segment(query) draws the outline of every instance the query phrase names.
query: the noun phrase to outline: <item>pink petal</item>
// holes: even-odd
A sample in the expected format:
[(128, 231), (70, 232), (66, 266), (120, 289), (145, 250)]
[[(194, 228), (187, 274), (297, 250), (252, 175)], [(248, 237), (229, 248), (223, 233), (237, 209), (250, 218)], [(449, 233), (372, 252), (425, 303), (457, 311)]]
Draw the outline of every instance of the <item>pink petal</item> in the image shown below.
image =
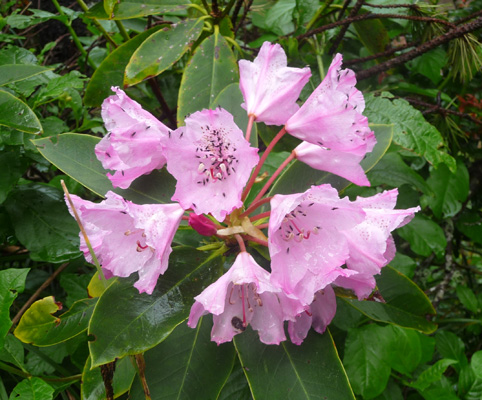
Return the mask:
[(253, 62), (243, 60), (239, 60), (240, 78), (240, 86), (245, 102), (242, 107), (246, 109), (249, 115), (254, 115), (257, 121), (272, 125), (283, 125), (299, 108), (296, 102), (303, 87), (309, 80), (311, 73), (308, 67), (302, 69), (287, 67), (287, 58), (285, 52), (279, 44), (272, 44), (265, 42), (261, 48), (259, 53)]
[(95, 150), (97, 158), (101, 161), (104, 168), (116, 171), (113, 175), (107, 174), (115, 187), (128, 188), (134, 179), (142, 175), (150, 173), (155, 169), (162, 168), (166, 162), (163, 154), (162, 143), (168, 135), (169, 129), (152, 115), (146, 111), (136, 102), (131, 99), (120, 89), (114, 87), (111, 89), (117, 93), (107, 98), (102, 104), (102, 114), (108, 134), (97, 144)]
[(172, 199), (179, 202), (184, 209), (193, 209), (196, 214), (211, 214), (219, 221), (223, 221), (226, 215), (242, 205), (241, 196), (243, 188), (247, 182), (252, 169), (258, 161), (257, 149), (250, 147), (249, 143), (245, 140), (242, 132), (234, 123), (232, 115), (225, 110), (219, 108), (215, 110), (204, 110), (193, 114), (185, 120), (187, 127), (182, 127), (172, 133), (164, 151), (168, 160), (167, 169), (177, 180), (176, 190)]
[(302, 140), (334, 150), (353, 153), (362, 156), (372, 149), (375, 142), (373, 132), (369, 129), (367, 119), (361, 113), (364, 108), (364, 100), (360, 92), (354, 87), (356, 80), (354, 72), (350, 70), (341, 70), (342, 56), (338, 53), (334, 59), (325, 78), (301, 107), (286, 123), (285, 127), (288, 133)]

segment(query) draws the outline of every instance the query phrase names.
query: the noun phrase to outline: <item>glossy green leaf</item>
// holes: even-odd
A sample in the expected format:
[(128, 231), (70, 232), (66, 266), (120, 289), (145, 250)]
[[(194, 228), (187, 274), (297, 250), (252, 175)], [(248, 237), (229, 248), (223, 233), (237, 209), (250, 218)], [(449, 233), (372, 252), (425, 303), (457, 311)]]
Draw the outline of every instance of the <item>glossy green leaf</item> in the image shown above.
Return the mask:
[(417, 254), (427, 257), (433, 252), (438, 257), (443, 256), (447, 242), (443, 231), (441, 227), (433, 221), (419, 214), (416, 214), (413, 220), (408, 224), (396, 230), (399, 235), (410, 243), (410, 248)]
[(31, 377), (33, 378), (25, 379), (18, 384), (17, 384), (10, 395), (9, 400), (52, 400), (53, 398), (54, 390), (51, 386), (41, 379), (36, 377)]
[(0, 271), (0, 350), (3, 346), (4, 340), (12, 324), (10, 318), (10, 307), (19, 293), (22, 293), (25, 287), (25, 283), (26, 277), (30, 269), (28, 268), (13, 268)]
[(355, 393), (359, 394), (368, 399), (372, 398), (382, 393), (387, 385), (391, 369), (388, 360), (389, 355), (387, 351), (390, 347), (389, 343), (389, 339), (385, 334), (385, 327), (381, 327), (376, 325), (367, 325), (363, 327), (349, 331), (345, 345), (345, 354), (343, 362)]
[(84, 100), (85, 105), (90, 106), (100, 106), (105, 98), (113, 94), (110, 87), (114, 86), (123, 87), (124, 76), (125, 70), (133, 53), (146, 39), (161, 28), (161, 26), (157, 26), (141, 33), (130, 40), (124, 43), (109, 54), (94, 72), (91, 79), (87, 85)]
[(453, 367), (458, 371), (465, 366), (469, 364), (465, 352), (465, 345), (463, 341), (454, 333), (449, 331), (443, 330), (438, 330), (435, 336), (437, 350), (443, 358), (455, 360), (459, 363)]
[(432, 164), (436, 167), (441, 163), (445, 163), (451, 170), (455, 170), (455, 159), (446, 152), (440, 132), (432, 125), (426, 121), (421, 112), (414, 108), (406, 101), (402, 99), (395, 99), (391, 100), (392, 95), (387, 92), (383, 92), (378, 96), (369, 94), (365, 96), (366, 108), (364, 113), (368, 118), (371, 123), (394, 123), (394, 134), (393, 141), (404, 148), (426, 158), (428, 162)]
[(181, 12), (186, 9), (187, 5), (191, 2), (184, 0), (124, 0), (122, 1), (117, 1), (111, 14), (106, 13), (103, 2), (99, 2), (90, 9), (87, 14), (87, 17), (98, 19), (114, 19), (118, 20), (136, 18), (151, 15)]
[(375, 321), (389, 323), (427, 333), (431, 333), (435, 330), (437, 326), (426, 319), (426, 314), (434, 314), (435, 311), (424, 293), (410, 280), (402, 274), (388, 266), (382, 269), (381, 275), (377, 276), (377, 284), (381, 294), (387, 303), (383, 303), (374, 301), (360, 301), (346, 298), (342, 298), (342, 300)]
[(448, 60), (446, 52), (440, 47), (434, 48), (436, 49), (431, 50), (412, 60), (409, 64), (409, 68), (411, 68), (413, 72), (416, 72), (428, 78), (436, 85), (443, 79), (443, 72), (442, 70), (447, 63)]
[(251, 394), (249, 385), (245, 375), (244, 370), (241, 365), (238, 358), (236, 358), (235, 363), (231, 372), (221, 392), (216, 400), (252, 400), (253, 398)]
[(68, 261), (73, 258), (80, 256), (79, 243), (79, 227), (68, 211), (61, 191), (49, 186), (38, 184), (29, 184), (20, 186), (11, 192), (4, 204), (7, 210), (16, 235), (19, 240), (30, 252), (30, 257), (34, 260), (58, 263)]
[(36, 115), (29, 106), (19, 99), (11, 94), (0, 89), (0, 124), (24, 132), (34, 134), (38, 134), (42, 132), (42, 126)]
[[(454, 384), (445, 376), (437, 373), (432, 379), (436, 379), (429, 385), (429, 387), (420, 392), (424, 400), (460, 400), (460, 399), (455, 392), (454, 388)], [(469, 400), (468, 398), (463, 400)], [(454, 364), (455, 366), (458, 364)]]
[(420, 334), (416, 331), (410, 329), (406, 329), (393, 325), (389, 325), (383, 328), (386, 335), (390, 338), (390, 351), (387, 352), (390, 357), (389, 363), (392, 369), (406, 375), (410, 375), (417, 367), (421, 363), (422, 355), (421, 343), (419, 339)]
[(472, 366), (466, 366), (462, 368), (459, 375), (458, 386), (458, 393), (459, 397), (465, 400), (480, 400), (482, 397), (482, 381), (481, 377), (476, 377), (472, 362)]
[[(350, 184), (347, 180), (327, 172), (314, 169), (303, 163), (295, 161), (290, 167), (286, 169), (270, 190), (269, 194), (270, 196), (278, 193), (283, 194), (288, 194), (304, 192), (312, 185), (318, 185), (328, 183), (340, 190), (346, 187)], [(390, 145), (393, 135), (393, 125), (369, 125), (374, 132), (377, 139), (377, 143), (371, 153), (367, 154), (366, 158), (362, 160), (361, 165), (366, 172), (373, 168), (383, 156)]]
[(446, 165), (441, 165), (436, 169), (432, 169), (430, 176), (426, 181), (432, 191), (430, 195), (425, 195), (422, 199), (422, 204), (428, 204), (437, 218), (443, 218), (452, 217), (460, 211), (463, 203), (466, 199), (469, 193), (469, 176), (467, 168), (462, 161), (458, 160), (457, 165), (457, 170), (453, 174)]
[(165, 28), (153, 34), (138, 47), (133, 54), (126, 68), (124, 81), (125, 85), (134, 85), (144, 80), (158, 75), (176, 63), (191, 47), (201, 34), (203, 26), (203, 20), (197, 19), (190, 19), (180, 22), (171, 28)]
[(186, 115), (199, 111), (206, 108), (212, 108), (218, 106), (214, 103), (216, 98), (226, 86), (238, 81), (238, 67), (234, 56), (230, 47), (227, 42), (217, 29), (215, 33), (204, 40), (196, 50), (184, 71), (179, 92), (177, 120), (179, 125), (182, 125)]
[(57, 317), (52, 315), (58, 311), (59, 307), (52, 296), (50, 296), (36, 302), (24, 313), (19, 323), (14, 332), (15, 336), (26, 343), (31, 343), (37, 346), (49, 346), (66, 341), (78, 335), (86, 330), (97, 299), (85, 299), (75, 302), (68, 311)]
[[(81, 400), (100, 400), (106, 398), (105, 387), (99, 367), (91, 369), (91, 359), (89, 355), (82, 372)], [(136, 369), (128, 356), (117, 361), (116, 362), (112, 386), (114, 391), (114, 397), (116, 398), (129, 390), (136, 375)]]
[(300, 399), (355, 400), (354, 395), (330, 333), (328, 329), (323, 336), (311, 330), (301, 346), (297, 346), (287, 341), (283, 342), (278, 346), (262, 344), (257, 333), (248, 328), (245, 332), (235, 337), (234, 342), (242, 365), (249, 383), (254, 399), (259, 400), (284, 399), (288, 398), (294, 400)]
[(108, 191), (112, 190), (137, 204), (148, 204), (169, 202), (174, 192), (175, 180), (166, 170), (154, 171), (150, 174), (139, 177), (127, 190), (113, 189), (111, 182), (106, 176), (107, 172), (96, 158), (94, 151), (95, 146), (101, 139), (93, 136), (73, 133), (67, 133), (48, 138), (34, 140), (33, 142), (39, 151), (45, 158), (79, 183), (101, 196), (105, 196)]
[(25, 351), (22, 343), (12, 334), (8, 334), (5, 338), (4, 348), (0, 348), (0, 360), (10, 363), (14, 365), (27, 373), (24, 363), (24, 359)]
[(89, 344), (93, 367), (112, 361), (117, 358), (146, 351), (167, 338), (174, 328), (187, 318), (194, 296), (200, 293), (202, 289), (214, 281), (221, 273), (222, 258), (218, 257), (210, 259), (207, 254), (190, 247), (176, 247), (170, 256), (169, 267), (165, 275), (161, 276), (152, 295), (140, 294), (137, 289), (132, 286), (136, 278), (119, 279), (111, 284), (101, 296), (96, 306), (87, 332), (95, 338)]
[[(162, 343), (145, 353), (146, 371), (146, 380), (153, 399), (169, 398), (174, 399), (199, 399), (201, 392), (203, 398), (216, 400), (233, 367), (235, 352), (231, 343), (224, 344), (219, 346), (212, 342), (210, 337), (212, 325), (212, 316), (206, 316), (199, 321), (195, 329), (189, 328), (186, 323), (180, 324)], [(144, 400), (145, 396), (140, 382), (136, 381), (132, 387), (129, 398), (133, 400)]]
[(50, 70), (52, 69), (37, 65), (17, 64), (6, 64), (4, 65), (0, 65), (0, 86), (11, 83), (23, 80)]
[(438, 361), (420, 374), (416, 381), (408, 385), (420, 390), (425, 390), (431, 383), (439, 381), (446, 370), (450, 366), (457, 363), (457, 360), (447, 359), (443, 359)]
[(103, 0), (103, 4), (105, 13), (110, 17), (108, 18), (113, 18), (114, 15), (113, 14), (114, 8), (116, 4), (119, 1), (115, 0)]
[(264, 22), (267, 29), (281, 36), (293, 32), (295, 28), (293, 21), (293, 11), (296, 5), (296, 1), (292, 0), (280, 0), (275, 3), (274, 2), (272, 6), (268, 11), (265, 18)]
[(473, 370), (475, 375), (478, 379), (482, 379), (482, 350), (479, 350), (472, 355), (471, 362), (471, 366)]
[[(213, 103), (214, 106), (220, 106), (231, 113), (233, 116), (234, 121), (239, 128), (245, 133), (248, 125), (248, 116), (246, 110), (241, 107), (241, 105), (244, 101), (238, 82), (229, 85), (221, 91)], [(252, 129), (250, 139), (251, 146), (258, 147), (257, 123), (254, 123)]]
[(18, 151), (14, 150), (4, 150), (0, 155), (0, 205), (5, 200), (8, 194), (14, 187), (19, 179), (24, 173), (28, 166), (26, 159), (22, 157)]
[(473, 211), (469, 210), (465, 210), (457, 219), (456, 226), (462, 233), (475, 242), (482, 244), (482, 217), (480, 212)]

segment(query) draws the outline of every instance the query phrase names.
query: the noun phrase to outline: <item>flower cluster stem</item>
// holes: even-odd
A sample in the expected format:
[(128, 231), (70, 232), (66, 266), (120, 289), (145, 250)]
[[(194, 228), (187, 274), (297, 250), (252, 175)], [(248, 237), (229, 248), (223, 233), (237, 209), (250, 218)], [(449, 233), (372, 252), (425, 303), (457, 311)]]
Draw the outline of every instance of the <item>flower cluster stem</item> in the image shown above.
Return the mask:
[(245, 136), (246, 140), (249, 142), (252, 129), (253, 123), (254, 123), (255, 117), (254, 115), (250, 115), (249, 117), (248, 124)]
[(240, 214), (239, 218), (242, 218), (248, 215), (261, 206), (269, 202), (270, 201), (272, 197), (269, 197), (265, 198), (256, 202), (252, 202), (252, 203), (248, 208), (248, 209), (241, 214)]
[(244, 201), (248, 195), (254, 183), (256, 178), (260, 171), (269, 154), (277, 143), (286, 133), (284, 126), (277, 134), (270, 143), (267, 147), (260, 160), (254, 171), (251, 176), (243, 192), (242, 197), (242, 201)]

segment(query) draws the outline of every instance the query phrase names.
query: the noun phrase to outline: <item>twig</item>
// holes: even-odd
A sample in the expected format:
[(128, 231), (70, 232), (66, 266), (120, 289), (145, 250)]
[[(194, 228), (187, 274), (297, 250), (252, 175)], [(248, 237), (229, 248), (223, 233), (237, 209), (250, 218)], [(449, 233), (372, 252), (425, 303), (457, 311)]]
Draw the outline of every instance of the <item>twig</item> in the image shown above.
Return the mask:
[(395, 47), (379, 53), (370, 56), (344, 61), (343, 60), (343, 65), (346, 66), (362, 63), (373, 60), (378, 58), (387, 57), (395, 53), (417, 45), (418, 44), (420, 43), (413, 41), (401, 46)]
[(155, 77), (152, 78), (148, 79), (148, 81), (154, 94), (159, 102), (164, 114), (165, 114), (169, 121), (171, 125), (171, 129), (176, 127), (176, 119), (169, 107), (163, 96), (157, 81)]
[(233, 24), (233, 26), (238, 16), (240, 10), (243, 3), (243, 0), (237, 0), (236, 3), (231, 20)]
[(459, 25), (464, 23), (479, 16), (482, 16), (482, 10), (480, 10), (464, 18), (460, 19), (455, 22), (456, 25)]
[(478, 17), (475, 21), (457, 27), (448, 32), (422, 44), (416, 48), (388, 61), (379, 64), (366, 70), (360, 71), (356, 75), (358, 81), (365, 79), (397, 66), (405, 63), (425, 53), (434, 48), (446, 43), (455, 38), (459, 37), (476, 30), (482, 27), (482, 17)]
[(365, 3), (364, 6), (375, 8), (403, 8), (418, 9), (419, 7), (415, 4), (403, 4), (383, 5), (379, 5), (367, 3)]
[(337, 20), (340, 21), (342, 18), (347, 8), (351, 2), (351, 0), (345, 0), (343, 5), (339, 13), (338, 12), (338, 16)]
[(145, 373), (145, 368), (146, 366), (144, 357), (142, 353), (134, 355), (135, 360), (136, 362), (138, 373), (143, 388), (144, 394), (146, 400), (151, 400), (151, 397), (149, 388), (146, 380)]
[[(345, 24), (347, 25), (343, 25), (339, 33), (336, 38), (335, 38), (331, 47), (328, 52), (328, 54), (333, 55), (341, 42), (345, 34), (349, 27), (349, 24)], [(363, 6), (364, 0), (357, 0), (349, 15), (349, 19), (355, 17), (362, 6)]]
[(18, 322), (26, 310), (35, 302), (38, 297), (51, 283), (70, 263), (63, 263), (58, 269), (53, 272), (51, 276), (44, 281), (44, 282), (34, 293), (21, 308), (17, 313), (12, 320), (12, 326), (11, 331)]
[(454, 227), (452, 221), (448, 221), (445, 227), (444, 231), (447, 243), (445, 255), (445, 259), (444, 268), (445, 276), (441, 283), (432, 289), (435, 292), (434, 299), (432, 303), (435, 309), (436, 308), (445, 295), (445, 292), (451, 281), (455, 270), (453, 267), (453, 243), (452, 245)]
[(252, 5), (254, 0), (249, 0), (247, 5), (245, 6), (243, 14), (239, 22), (236, 26), (234, 30), (235, 35), (244, 22), (245, 19), (251, 6)]

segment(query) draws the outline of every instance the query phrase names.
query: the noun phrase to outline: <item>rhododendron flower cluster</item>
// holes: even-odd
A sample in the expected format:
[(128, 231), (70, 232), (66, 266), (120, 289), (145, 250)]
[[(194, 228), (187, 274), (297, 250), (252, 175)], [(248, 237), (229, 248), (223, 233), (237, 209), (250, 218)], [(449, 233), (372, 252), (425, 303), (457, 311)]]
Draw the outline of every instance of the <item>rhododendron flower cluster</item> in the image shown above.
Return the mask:
[[(99, 205), (73, 196), (73, 202), (105, 275), (125, 277), (136, 271), (140, 279), (134, 284), (139, 291), (151, 294), (159, 278), (168, 268), (172, 241), (182, 219), (200, 234), (225, 243), (237, 252), (234, 263), (227, 272), (194, 298), (188, 325), (195, 328), (201, 315), (213, 314), (212, 340), (219, 344), (230, 340), (250, 326), (259, 333), (260, 340), (267, 344), (277, 344), (286, 339), (285, 328), (294, 344), (301, 344), (312, 326), (316, 332), (323, 333), (336, 313), (336, 288), (352, 291), (359, 300), (366, 299), (376, 287), (374, 276), (395, 257), (395, 247), (391, 232), (410, 221), (418, 207), (405, 210), (395, 209), (397, 190), (386, 191), (371, 197), (352, 200), (340, 196), (337, 190), (328, 184), (310, 187), (303, 193), (265, 195), (285, 167), (295, 159), (317, 169), (338, 175), (360, 186), (370, 186), (360, 162), (376, 145), (375, 136), (362, 113), (365, 105), (353, 71), (341, 68), (342, 56), (336, 55), (323, 81), (300, 107), (297, 99), (311, 75), (309, 68), (290, 68), (282, 46), (265, 42), (253, 62), (240, 60), (240, 87), (249, 121), (245, 134), (235, 123), (232, 115), (221, 107), (211, 110), (200, 110), (187, 117), (183, 126), (172, 131), (116, 87), (115, 94), (104, 101), (102, 113), (108, 133), (96, 147), (96, 154), (105, 168), (115, 172), (109, 176), (114, 187), (127, 188), (138, 177), (165, 166), (177, 182), (171, 204), (137, 205), (110, 191)], [(250, 204), (246, 201), (256, 179), (262, 181), (261, 167), (274, 146), (287, 133), (303, 141), (268, 179)], [(280, 130), (260, 157), (248, 141), (254, 122), (280, 126)], [(269, 248), (270, 268), (260, 266), (250, 253), (252, 242)], [(92, 260), (81, 235), (81, 247), (88, 261)]]

